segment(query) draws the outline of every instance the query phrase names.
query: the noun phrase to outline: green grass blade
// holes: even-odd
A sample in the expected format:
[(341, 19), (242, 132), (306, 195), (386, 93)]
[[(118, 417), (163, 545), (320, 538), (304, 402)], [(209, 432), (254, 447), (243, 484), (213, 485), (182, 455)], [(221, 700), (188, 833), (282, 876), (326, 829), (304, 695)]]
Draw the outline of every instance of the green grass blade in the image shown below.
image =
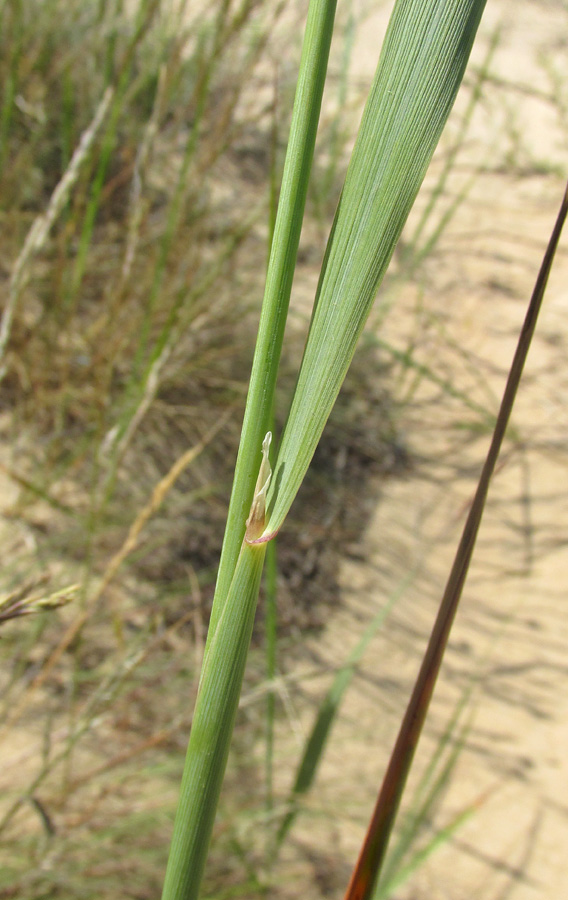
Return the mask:
[(341, 706), (343, 698), (371, 641), (386, 620), (396, 602), (403, 594), (415, 576), (413, 572), (393, 594), (386, 605), (376, 614), (349, 655), (346, 661), (337, 672), (330, 688), (320, 705), (314, 724), (305, 745), (288, 802), (289, 810), (282, 821), (277, 834), (275, 845), (275, 854), (279, 850), (299, 811), (298, 799), (311, 788), (318, 770), (331, 730)]
[(300, 486), (353, 355), (358, 338), (456, 96), (485, 3), (481, 0), (399, 0), (393, 13), (349, 168), (325, 257), (303, 361), (286, 428), (283, 435), (269, 498), (269, 517), (264, 538), (278, 531)]
[(305, 204), (331, 40), (336, 0), (311, 1), (309, 9), (291, 126), (261, 314), (238, 456), (210, 624), (209, 636), (214, 633), (231, 580), (245, 530), (245, 524), (251, 505), (255, 481), (258, 471), (262, 441), (269, 428), (276, 380)]
[(0, 109), (0, 179), (3, 174), (7, 151), (9, 145), (8, 141), (14, 113), (14, 101), (17, 91), (19, 82), (25, 30), (24, 28), (23, 3), (13, 3), (10, 10), (12, 17), (12, 34), (11, 49), (7, 75), (3, 87), (3, 97)]
[[(244, 537), (259, 467), (259, 450), (269, 447), (265, 437), (272, 414), (275, 386), (312, 160), (335, 13), (335, 0), (312, 0), (309, 10), (281, 192), (268, 268), (266, 285), (231, 499), (195, 714), (190, 737), (162, 900), (190, 900), (198, 895), (228, 753), (254, 617), (265, 548), (244, 543)], [(264, 514), (255, 535), (263, 529)]]
[(485, 57), (479, 69), (476, 73), (469, 101), (460, 124), (456, 137), (450, 149), (439, 177), (409, 242), (409, 248), (413, 268), (417, 267), (432, 251), (456, 209), (460, 206), (478, 172), (477, 166), (473, 175), (451, 204), (444, 214), (440, 215), (439, 222), (421, 247), (420, 242), (423, 232), (429, 224), (438, 203), (444, 196), (447, 183), (455, 168), (458, 155), (465, 143), (470, 125), (481, 100), (483, 89), (488, 78), (495, 53), (501, 40), (502, 26), (500, 25), (493, 31)]
[(273, 686), (276, 676), (277, 642), (277, 581), (278, 565), (276, 547), (276, 541), (272, 541), (267, 546), (265, 588), (266, 592), (265, 619), (266, 678), (271, 687), (267, 693), (266, 701), (265, 750), (266, 806), (269, 813), (273, 807), (273, 766), (275, 715), (275, 691)]
[(438, 848), (448, 843), (460, 828), (475, 812), (479, 808), (480, 802), (476, 801), (453, 817), (449, 824), (438, 830), (425, 845), (415, 852), (411, 860), (398, 871), (384, 887), (380, 886), (372, 900), (381, 900), (393, 896), (394, 891), (410, 878)]
[[(278, 574), (277, 541), (274, 540), (267, 545), (265, 580), (265, 643), (266, 677), (271, 687), (267, 694), (266, 701), (265, 740), (265, 779), (266, 809), (269, 814), (272, 810), (274, 797), (273, 780), (274, 736), (275, 732), (275, 698), (274, 681), (276, 676), (277, 658), (277, 578)], [(278, 186), (277, 167), (278, 127), (277, 104), (277, 84), (275, 82), (273, 116), (271, 135), (271, 156), (269, 190), (268, 241), (268, 262), (270, 258), (276, 222)], [(270, 418), (270, 432), (275, 433), (274, 402)], [(267, 860), (269, 855), (271, 839), (267, 831), (266, 854)], [(270, 455), (271, 464), (274, 463), (274, 450)]]
[[(451, 777), (471, 729), (473, 710), (469, 708), (466, 722), (459, 724), (463, 713), (469, 706), (475, 682), (467, 685), (458, 700), (446, 728), (436, 744), (430, 761), (414, 793), (412, 804), (405, 817), (395, 844), (386, 859), (380, 883), (375, 894), (374, 900), (388, 896), (401, 882), (406, 873), (410, 874), (413, 867), (413, 861), (421, 857), (422, 849), (414, 849), (418, 836), (424, 825), (430, 818), (434, 808)], [(435, 845), (437, 834), (427, 842), (427, 847)]]
[(232, 584), (225, 602), (221, 619), (204, 664), (191, 731), (163, 892), (161, 900), (196, 900), (204, 868), (227, 759), (251, 634), (265, 553), (266, 545), (251, 546), (243, 542)]

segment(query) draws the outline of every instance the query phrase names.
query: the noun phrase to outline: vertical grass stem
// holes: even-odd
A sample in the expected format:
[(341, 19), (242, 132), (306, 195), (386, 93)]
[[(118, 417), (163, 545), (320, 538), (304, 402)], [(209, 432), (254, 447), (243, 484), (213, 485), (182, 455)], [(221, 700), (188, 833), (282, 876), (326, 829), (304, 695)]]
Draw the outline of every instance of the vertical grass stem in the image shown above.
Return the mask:
[(230, 744), (253, 623), (266, 545), (248, 545), (244, 539), (260, 462), (260, 451), (272, 416), (275, 387), (305, 205), (335, 15), (336, 0), (310, 0), (290, 133), (258, 334), (220, 565), (196, 707), (191, 731), (162, 900), (194, 900), (198, 895)]

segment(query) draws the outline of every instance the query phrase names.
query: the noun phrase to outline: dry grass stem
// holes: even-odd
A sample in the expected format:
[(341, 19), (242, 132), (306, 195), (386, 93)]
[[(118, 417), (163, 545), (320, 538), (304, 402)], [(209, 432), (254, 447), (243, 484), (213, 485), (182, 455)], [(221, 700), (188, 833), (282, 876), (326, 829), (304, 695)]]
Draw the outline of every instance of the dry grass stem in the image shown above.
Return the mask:
[(167, 473), (156, 485), (148, 502), (140, 511), (131, 526), (126, 539), (121, 547), (111, 560), (100, 583), (90, 601), (91, 606), (98, 601), (124, 561), (137, 547), (140, 534), (149, 520), (159, 509), (167, 495), (180, 476), (195, 460), (227, 424), (232, 414), (230, 409), (209, 431), (204, 438), (178, 458)]
[(92, 122), (82, 135), (78, 145), (67, 168), (51, 196), (46, 212), (35, 219), (25, 241), (21, 252), (16, 261), (9, 284), (8, 299), (0, 324), (0, 382), (6, 374), (5, 356), (13, 319), (19, 298), (29, 276), (32, 257), (41, 250), (57, 218), (61, 212), (77, 179), (82, 164), (88, 155), (97, 134), (105, 118), (114, 95), (114, 89), (108, 86), (99, 104)]

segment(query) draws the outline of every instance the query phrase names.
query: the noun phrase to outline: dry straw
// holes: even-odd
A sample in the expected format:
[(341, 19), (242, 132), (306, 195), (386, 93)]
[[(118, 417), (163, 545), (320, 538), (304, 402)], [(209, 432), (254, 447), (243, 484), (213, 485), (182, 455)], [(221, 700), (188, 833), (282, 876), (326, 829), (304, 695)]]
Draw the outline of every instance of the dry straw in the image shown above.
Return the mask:
[(114, 94), (113, 88), (108, 87), (105, 92), (97, 108), (92, 121), (83, 134), (67, 168), (52, 194), (46, 212), (35, 219), (26, 238), (21, 252), (16, 261), (10, 280), (7, 301), (0, 324), (0, 382), (6, 374), (5, 358), (6, 350), (10, 337), (13, 319), (22, 292), (30, 275), (32, 259), (42, 250), (54, 224), (64, 208), (73, 187), (77, 180), (82, 166), (89, 154), (93, 144), (110, 107)]

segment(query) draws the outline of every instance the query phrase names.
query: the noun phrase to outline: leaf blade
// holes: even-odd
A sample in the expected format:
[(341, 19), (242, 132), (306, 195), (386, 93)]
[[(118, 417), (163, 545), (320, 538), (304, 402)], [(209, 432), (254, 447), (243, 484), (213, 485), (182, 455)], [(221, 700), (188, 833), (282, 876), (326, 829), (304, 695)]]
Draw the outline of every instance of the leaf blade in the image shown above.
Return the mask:
[(265, 536), (278, 532), (303, 479), (348, 368), (380, 282), (386, 270), (457, 93), (486, 0), (399, 0), (393, 13), (349, 168), (325, 257), (301, 369), (275, 467), (275, 476), (268, 496), (269, 514)]

